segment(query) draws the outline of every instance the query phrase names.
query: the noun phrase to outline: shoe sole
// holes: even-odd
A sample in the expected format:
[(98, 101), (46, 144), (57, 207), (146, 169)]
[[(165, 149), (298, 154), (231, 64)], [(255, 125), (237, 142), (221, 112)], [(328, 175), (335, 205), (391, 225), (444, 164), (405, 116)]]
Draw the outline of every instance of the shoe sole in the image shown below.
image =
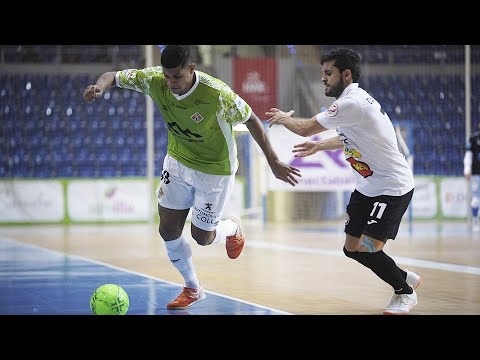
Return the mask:
[[(411, 308), (409, 312), (398, 313), (390, 312), (386, 310), (383, 313), (383, 315), (409, 315), (410, 311), (418, 304), (418, 299), (416, 302)], [(417, 288), (421, 281), (421, 277), (420, 280), (418, 284), (417, 283)]]
[(391, 316), (396, 315), (409, 315), (409, 313), (396, 313), (384, 311), (383, 314), (384, 315), (393, 315)]
[(386, 312), (387, 311), (383, 312), (383, 315), (392, 315), (390, 316), (397, 315), (408, 315), (408, 313), (398, 313)]
[(239, 257), (244, 247), (245, 241), (243, 237), (240, 237), (236, 235), (233, 235), (228, 237), (225, 245), (228, 257), (231, 259), (235, 259)]
[[(386, 311), (385, 312), (384, 310), (383, 315), (408, 315), (411, 313), (409, 312), (397, 313)], [(410, 311), (418, 304), (418, 300), (417, 303), (415, 305), (414, 304), (410, 310)]]

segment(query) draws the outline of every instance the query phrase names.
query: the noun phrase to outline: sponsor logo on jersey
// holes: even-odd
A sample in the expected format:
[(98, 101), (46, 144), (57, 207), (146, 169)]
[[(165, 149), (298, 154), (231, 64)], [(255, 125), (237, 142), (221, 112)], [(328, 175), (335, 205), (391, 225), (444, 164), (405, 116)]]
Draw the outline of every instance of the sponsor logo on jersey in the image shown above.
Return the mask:
[(352, 149), (345, 147), (344, 150), (344, 152), (346, 156), (350, 156), (358, 159), (362, 157), (362, 155), (358, 150), (354, 149)]
[(188, 128), (186, 129), (181, 128), (176, 122), (167, 122), (168, 129), (170, 130), (173, 135), (180, 138), (184, 140), (196, 142), (203, 142), (202, 134), (198, 134), (191, 131)]
[(362, 176), (366, 178), (372, 175), (374, 173), (373, 172), (366, 163), (357, 160), (352, 157), (345, 159), (351, 164), (352, 168)]
[(173, 101), (171, 101), (171, 106), (175, 106), (173, 107), (179, 108), (183, 110), (187, 110), (187, 107), (183, 106), (181, 106)]
[(245, 102), (241, 97), (237, 96), (235, 100), (235, 103), (238, 109), (243, 109), (245, 106)]

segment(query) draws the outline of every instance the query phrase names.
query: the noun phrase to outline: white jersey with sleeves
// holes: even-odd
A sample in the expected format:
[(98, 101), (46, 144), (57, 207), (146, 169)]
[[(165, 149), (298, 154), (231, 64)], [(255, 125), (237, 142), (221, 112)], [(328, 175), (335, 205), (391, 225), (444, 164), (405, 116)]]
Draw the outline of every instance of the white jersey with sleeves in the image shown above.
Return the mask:
[(338, 99), (327, 110), (316, 115), (317, 121), (324, 127), (330, 129), (336, 129), (337, 133), (344, 145), (344, 152), (346, 160), (352, 165), (356, 180), (356, 190), (366, 196), (372, 197), (381, 195), (400, 196), (406, 194), (415, 187), (413, 174), (405, 157), (399, 150), (395, 131), (392, 122), (379, 103), (355, 82), (346, 87)]
[(167, 153), (181, 163), (190, 168), (205, 173), (215, 175), (232, 175), (236, 173), (238, 166), (237, 149), (233, 126), (246, 121), (250, 118), (252, 111), (251, 107), (224, 82), (200, 71), (195, 71), (196, 79), (195, 84), (186, 94), (180, 95), (173, 94), (167, 85), (161, 65), (143, 69), (128, 69), (116, 72), (115, 81), (118, 87), (134, 90), (150, 96), (159, 108), (168, 129), (168, 142)]

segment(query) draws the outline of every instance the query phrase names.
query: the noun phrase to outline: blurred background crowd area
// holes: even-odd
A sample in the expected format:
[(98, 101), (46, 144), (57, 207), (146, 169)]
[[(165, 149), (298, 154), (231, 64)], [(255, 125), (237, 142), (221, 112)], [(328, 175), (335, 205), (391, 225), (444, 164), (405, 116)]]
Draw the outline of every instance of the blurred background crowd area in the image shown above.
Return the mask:
[[(95, 82), (98, 76), (105, 71), (146, 67), (148, 60), (147, 45), (0, 45), (0, 178), (50, 178), (146, 176), (146, 99), (142, 94), (113, 88), (104, 95), (104, 99), (90, 104), (85, 103), (82, 96), (85, 87)], [(378, 100), (395, 124), (400, 124), (408, 146), (414, 157), (414, 174), (421, 175), (462, 176), (465, 145), (469, 133), (477, 128), (480, 117), (479, 87), (480, 59), (480, 45), (471, 45), (467, 54), (466, 45), (189, 45), (198, 68), (223, 80), (243, 96), (247, 90), (236, 83), (235, 63), (247, 59), (246, 72), (258, 66), (260, 75), (274, 60), (276, 68), (275, 94), (261, 95), (263, 81), (257, 78), (250, 88), (257, 99), (265, 95), (266, 101), (275, 100), (270, 105), (287, 110), (294, 107), (296, 116), (310, 117), (328, 106), (334, 100), (325, 98), (321, 77), (320, 56), (327, 50), (337, 47), (350, 47), (362, 55), (362, 76), (359, 84)], [(154, 140), (155, 176), (160, 174), (162, 160), (166, 151), (166, 128), (156, 107), (154, 111)], [(155, 65), (160, 64), (161, 45), (151, 45), (154, 49), (151, 61)], [(262, 119), (264, 108), (253, 108)], [(240, 154), (245, 154), (243, 143), (239, 140)], [(245, 171), (242, 167), (238, 170), (241, 176)]]
[[(464, 45), (345, 45), (340, 45), (191, 45), (190, 48), (197, 64), (211, 66), (213, 58), (217, 56), (228, 57), (288, 57), (295, 55), (306, 64), (318, 64), (320, 55), (326, 50), (337, 47), (347, 47), (358, 51), (362, 56), (363, 64), (405, 65), (426, 64), (438, 65), (447, 64), (463, 64), (465, 60), (464, 55)], [(0, 45), (0, 64), (79, 64), (106, 63), (115, 67), (138, 67), (145, 61), (144, 45)], [(477, 65), (480, 61), (480, 46), (472, 44), (471, 62)], [(157, 45), (160, 49), (165, 45)]]

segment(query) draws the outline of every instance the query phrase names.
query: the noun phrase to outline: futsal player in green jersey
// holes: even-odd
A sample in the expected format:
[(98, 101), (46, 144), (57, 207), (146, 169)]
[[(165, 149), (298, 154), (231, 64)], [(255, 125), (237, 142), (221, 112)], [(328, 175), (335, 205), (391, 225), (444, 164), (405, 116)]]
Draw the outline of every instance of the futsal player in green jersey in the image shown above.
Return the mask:
[(196, 69), (187, 46), (179, 45), (166, 45), (161, 55), (161, 65), (143, 69), (128, 69), (103, 73), (93, 85), (88, 85), (84, 92), (84, 100), (89, 104), (113, 86), (140, 92), (151, 97), (157, 105), (168, 128), (168, 142), (167, 153), (164, 159), (160, 186), (156, 191), (158, 202), (159, 232), (164, 241), (170, 261), (183, 277), (185, 285), (179, 296), (166, 305), (168, 309), (185, 309), (206, 297), (193, 265), (191, 246), (183, 230), (188, 213), (192, 208), (191, 234), (194, 240), (202, 246), (225, 242), (227, 256), (235, 260), (243, 250), (245, 239), (242, 233), (240, 219), (237, 214), (230, 214), (223, 220), (222, 213), (231, 196), (238, 167), (237, 149), (233, 126), (244, 123), (264, 154), (273, 173), (277, 178), (294, 186), (298, 183), (297, 177), (301, 176), (299, 170), (280, 161), (270, 143), (261, 121), (252, 110), (250, 106), (224, 82)]

